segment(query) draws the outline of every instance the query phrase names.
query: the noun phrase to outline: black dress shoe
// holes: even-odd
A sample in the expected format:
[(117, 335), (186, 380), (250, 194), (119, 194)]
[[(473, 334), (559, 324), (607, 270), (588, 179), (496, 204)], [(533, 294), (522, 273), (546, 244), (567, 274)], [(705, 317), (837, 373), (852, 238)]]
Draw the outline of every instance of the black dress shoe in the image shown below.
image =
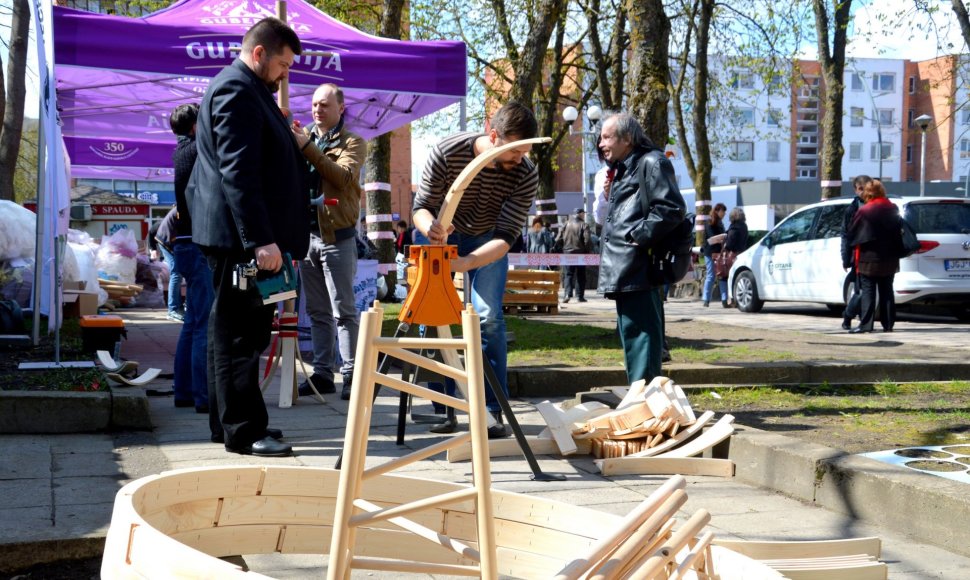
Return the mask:
[(174, 406), (178, 408), (184, 408), (191, 407), (195, 406), (194, 401), (190, 400), (186, 400), (174, 399)]
[(283, 433), (280, 429), (272, 428), (267, 427), (265, 430), (266, 436), (276, 440), (281, 440), (283, 437)]
[(844, 319), (841, 325), (841, 328), (845, 330), (849, 330), (851, 327), (851, 319)]
[(209, 406), (207, 405), (197, 405), (196, 404), (195, 409), (198, 414), (208, 414), (209, 412)]
[(249, 455), (265, 457), (284, 457), (292, 454), (292, 449), (289, 444), (278, 442), (270, 437), (266, 437), (247, 445), (236, 447), (225, 446), (227, 451), (244, 455)]
[(849, 334), (867, 333), (872, 331), (870, 330), (872, 329), (865, 329), (861, 327), (857, 327), (848, 331)]
[(490, 413), (497, 423), (487, 428), (487, 435), (488, 439), (498, 439), (508, 437), (510, 433), (502, 421), (502, 416), (501, 412), (490, 412)]
[(220, 433), (221, 434), (212, 434), (210, 437), (210, 441), (214, 443), (225, 443), (224, 434)]
[(428, 430), (432, 433), (441, 434), (447, 434), (455, 432), (457, 428), (457, 420), (453, 417), (448, 417), (442, 422), (433, 426)]
[(578, 297), (578, 302), (583, 303), (587, 302), (587, 299), (583, 298), (585, 297), (580, 297), (579, 299)]
[(883, 332), (893, 332), (893, 328), (889, 327), (891, 328), (885, 328), (884, 327)]
[(321, 394), (332, 394), (336, 392), (334, 381), (315, 373), (299, 385), (298, 394), (300, 397), (307, 396), (311, 396), (315, 394), (311, 385), (316, 388), (317, 392)]

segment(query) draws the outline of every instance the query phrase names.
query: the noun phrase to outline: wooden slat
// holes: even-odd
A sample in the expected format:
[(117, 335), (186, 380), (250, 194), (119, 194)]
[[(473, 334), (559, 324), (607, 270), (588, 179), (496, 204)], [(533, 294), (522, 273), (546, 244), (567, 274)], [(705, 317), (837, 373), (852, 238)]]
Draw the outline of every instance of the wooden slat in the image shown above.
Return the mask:
[(863, 554), (878, 558), (881, 553), (881, 540), (877, 537), (865, 537), (859, 538), (812, 541), (751, 541), (716, 539), (713, 543), (758, 560), (794, 558), (812, 558), (821, 557), (844, 556)]
[(716, 459), (692, 457), (680, 458), (650, 457), (632, 457), (626, 456), (596, 460), (595, 462), (604, 476), (619, 475), (671, 475), (675, 474), (701, 476), (733, 477), (735, 468), (733, 461), (726, 459)]
[[(498, 439), (488, 440), (490, 458), (523, 456), (523, 452), (516, 439), (510, 438), (506, 439)], [(526, 436), (526, 440), (533, 453), (539, 455), (559, 455), (559, 448), (553, 439), (549, 439)], [(467, 444), (449, 450), (447, 456), (447, 462), (456, 462), (471, 459), (471, 446)], [(590, 454), (591, 439), (576, 441), (578, 454)]]
[(710, 428), (706, 430), (698, 437), (683, 445), (655, 456), (657, 457), (689, 457), (700, 454), (729, 437), (733, 434), (734, 429), (732, 425), (734, 417), (728, 414), (723, 416)]
[(673, 437), (668, 439), (657, 445), (643, 451), (631, 454), (630, 457), (648, 457), (655, 456), (679, 445), (691, 438), (703, 429), (714, 417), (714, 412), (710, 411), (706, 411), (690, 426), (685, 430), (678, 433)]

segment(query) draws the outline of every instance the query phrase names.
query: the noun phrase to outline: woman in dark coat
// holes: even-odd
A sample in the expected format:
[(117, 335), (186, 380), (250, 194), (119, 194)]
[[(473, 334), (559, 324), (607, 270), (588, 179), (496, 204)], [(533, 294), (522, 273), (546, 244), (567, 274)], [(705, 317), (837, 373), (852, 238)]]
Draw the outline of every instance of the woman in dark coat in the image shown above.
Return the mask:
[[(731, 211), (729, 215), (730, 224), (726, 233), (726, 239), (722, 248), (723, 252), (733, 251), (736, 255), (744, 252), (748, 247), (748, 230), (745, 213), (741, 207), (734, 207)], [(737, 304), (732, 300), (726, 307), (733, 307)]]
[(864, 204), (856, 213), (849, 228), (848, 234), (855, 256), (861, 289), (861, 320), (858, 327), (851, 329), (849, 333), (872, 332), (874, 323), (877, 296), (881, 324), (885, 332), (892, 332), (895, 319), (895, 311), (893, 282), (895, 273), (899, 267), (899, 255), (901, 243), (899, 209), (887, 198), (883, 184), (878, 180), (873, 180), (866, 185), (862, 196)]
[(708, 307), (715, 280), (718, 284), (722, 305), (727, 306), (727, 281), (717, 279), (715, 273), (714, 260), (721, 251), (722, 245), (720, 241), (713, 243), (710, 239), (725, 233), (723, 220), (727, 207), (722, 203), (717, 203), (710, 211), (708, 222), (705, 226), (705, 241), (704, 254), (706, 261), (706, 270), (703, 288), (703, 306)]

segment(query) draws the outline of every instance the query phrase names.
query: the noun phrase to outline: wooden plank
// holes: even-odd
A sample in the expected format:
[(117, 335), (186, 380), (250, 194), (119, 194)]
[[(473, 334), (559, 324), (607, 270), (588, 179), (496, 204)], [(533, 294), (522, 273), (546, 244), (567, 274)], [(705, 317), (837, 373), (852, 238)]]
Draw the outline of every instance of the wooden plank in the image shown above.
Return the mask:
[(734, 429), (732, 424), (734, 420), (733, 415), (728, 414), (723, 416), (710, 428), (706, 430), (694, 439), (683, 445), (654, 456), (657, 457), (689, 457), (700, 454), (721, 442), (729, 437), (733, 434)]
[[(578, 423), (583, 423), (592, 418), (611, 412), (610, 407), (601, 402), (591, 401), (567, 407), (557, 406), (563, 414), (563, 421), (572, 425), (573, 429), (579, 427)], [(538, 437), (542, 439), (552, 439), (552, 435), (550, 430), (547, 428), (539, 433)]]
[(855, 566), (849, 566), (841, 568), (819, 569), (782, 569), (778, 571), (786, 577), (792, 580), (843, 580), (847, 578), (854, 580), (885, 580), (888, 576), (888, 568), (885, 564), (876, 562)]
[(139, 376), (131, 379), (129, 379), (117, 373), (105, 373), (108, 379), (127, 386), (142, 386), (147, 384), (156, 379), (161, 372), (161, 369), (155, 368), (149, 368), (146, 372)]
[(733, 477), (735, 468), (733, 461), (725, 459), (716, 459), (689, 457), (685, 458), (645, 457), (634, 457), (627, 456), (614, 458), (596, 460), (595, 462), (604, 476), (621, 475), (670, 475), (677, 474), (681, 475), (729, 477)]
[(724, 547), (752, 558), (760, 560), (794, 558), (814, 558), (863, 554), (877, 558), (881, 555), (881, 540), (877, 537), (865, 537), (859, 538), (811, 541), (744, 541), (738, 540), (716, 539), (713, 544)]
[(250, 497), (258, 494), (259, 486), (263, 473), (263, 468), (259, 466), (233, 466), (227, 467), (192, 468), (170, 472), (150, 478), (132, 492), (131, 500), (136, 513), (149, 513), (172, 505), (216, 497)]
[(554, 404), (549, 401), (544, 401), (536, 404), (536, 409), (540, 414), (548, 427), (562, 455), (569, 455), (576, 452), (578, 448), (572, 437), (573, 423), (567, 420), (564, 412), (557, 408)]

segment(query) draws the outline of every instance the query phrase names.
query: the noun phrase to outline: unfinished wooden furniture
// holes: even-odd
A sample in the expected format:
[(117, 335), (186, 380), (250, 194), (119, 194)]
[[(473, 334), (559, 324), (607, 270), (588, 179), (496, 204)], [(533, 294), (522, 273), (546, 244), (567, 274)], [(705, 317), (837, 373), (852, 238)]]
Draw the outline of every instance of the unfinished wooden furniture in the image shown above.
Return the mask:
[[(242, 554), (325, 554), (335, 534), (334, 515), (338, 505), (339, 473), (333, 469), (279, 466), (233, 466), (183, 469), (142, 478), (124, 486), (117, 495), (105, 545), (101, 574), (104, 579), (183, 578), (265, 578), (219, 558)], [(664, 483), (625, 517), (527, 495), (491, 489), (496, 574), (516, 578), (714, 578), (771, 578), (773, 570), (749, 558), (732, 552), (732, 568), (715, 568), (712, 562), (723, 561), (729, 550), (710, 545), (710, 535), (702, 526), (708, 515), (701, 509), (684, 524), (673, 519), (686, 500), (686, 483), (677, 476)], [(480, 575), (474, 560), (479, 521), (473, 489), (465, 485), (383, 473), (365, 479), (358, 504), (379, 506), (378, 518), (361, 518), (356, 529), (357, 563), (380, 573), (403, 569), (399, 562), (418, 559), (423, 561), (404, 571), (466, 576)], [(410, 528), (430, 530), (431, 534), (409, 533), (400, 526), (406, 519)], [(431, 496), (454, 499), (450, 503), (426, 501)], [(423, 501), (425, 510), (412, 509)]]
[[(559, 294), (562, 274), (558, 271), (542, 270), (508, 270), (503, 301), (503, 313), (514, 315), (523, 312), (529, 312), (553, 314), (558, 314)], [(460, 279), (455, 284), (458, 291), (463, 289)]]

